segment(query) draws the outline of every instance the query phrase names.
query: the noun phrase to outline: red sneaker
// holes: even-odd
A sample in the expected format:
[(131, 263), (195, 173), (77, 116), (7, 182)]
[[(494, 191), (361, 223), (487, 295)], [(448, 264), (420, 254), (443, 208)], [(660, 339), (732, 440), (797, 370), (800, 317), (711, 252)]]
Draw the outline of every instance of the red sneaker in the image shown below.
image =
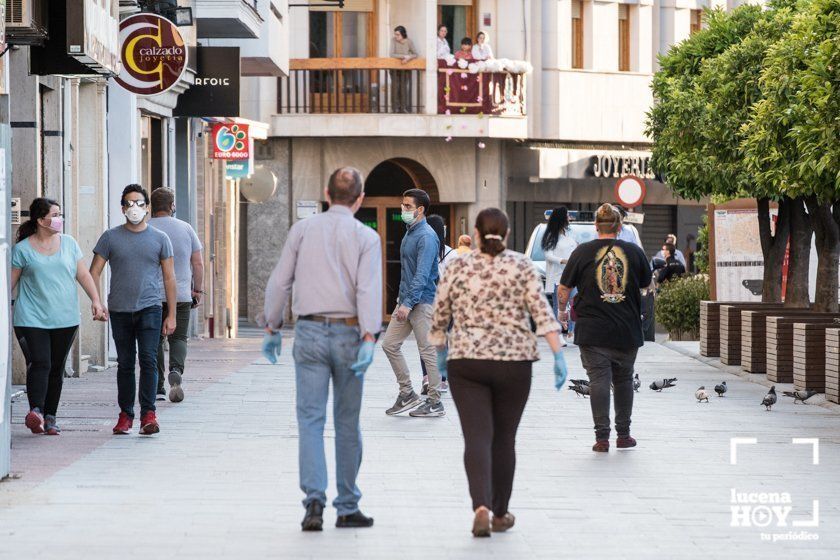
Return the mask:
[(152, 435), (157, 433), (160, 431), (155, 412), (149, 411), (142, 415), (141, 420), (140, 434), (145, 435)]
[(26, 427), (30, 429), (33, 434), (40, 434), (44, 433), (44, 421), (43, 417), (40, 412), (36, 409), (31, 409), (25, 418), (25, 423)]
[(596, 442), (591, 449), (596, 452), (608, 452), (610, 445), (609, 440), (596, 440)]
[(129, 434), (133, 424), (133, 418), (129, 416), (124, 412), (121, 412), (119, 415), (118, 421), (113, 430), (113, 434), (118, 435), (124, 435)]
[(635, 439), (628, 435), (626, 436), (619, 436), (616, 441), (617, 447), (621, 449), (636, 447), (637, 443)]

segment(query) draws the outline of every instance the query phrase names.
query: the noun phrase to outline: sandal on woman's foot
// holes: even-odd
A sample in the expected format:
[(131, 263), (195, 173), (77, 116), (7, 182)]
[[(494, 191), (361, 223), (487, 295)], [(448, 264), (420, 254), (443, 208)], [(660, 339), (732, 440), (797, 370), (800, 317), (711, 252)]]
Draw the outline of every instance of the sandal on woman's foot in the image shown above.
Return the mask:
[(475, 516), (472, 531), (474, 537), (491, 537), (491, 518), (489, 509), (481, 505), (475, 512)]
[(515, 523), (515, 516), (509, 512), (501, 516), (494, 516), (492, 520), (492, 532), (504, 532), (513, 527)]

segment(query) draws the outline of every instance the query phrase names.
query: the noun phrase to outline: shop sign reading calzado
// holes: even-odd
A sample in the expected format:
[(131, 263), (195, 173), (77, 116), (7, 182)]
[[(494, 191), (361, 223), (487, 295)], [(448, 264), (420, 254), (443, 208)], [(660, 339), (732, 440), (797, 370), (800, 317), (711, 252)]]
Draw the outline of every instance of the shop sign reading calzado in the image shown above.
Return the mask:
[(633, 176), (641, 178), (654, 179), (655, 177), (650, 164), (651, 156), (603, 154), (592, 156), (591, 172), (595, 177), (614, 178), (629, 176)]
[(177, 26), (165, 18), (152, 13), (141, 13), (124, 19), (120, 25), (120, 47), (122, 66), (121, 72), (115, 79), (125, 89), (138, 95), (150, 96), (163, 93), (179, 82), (187, 67), (187, 48)]

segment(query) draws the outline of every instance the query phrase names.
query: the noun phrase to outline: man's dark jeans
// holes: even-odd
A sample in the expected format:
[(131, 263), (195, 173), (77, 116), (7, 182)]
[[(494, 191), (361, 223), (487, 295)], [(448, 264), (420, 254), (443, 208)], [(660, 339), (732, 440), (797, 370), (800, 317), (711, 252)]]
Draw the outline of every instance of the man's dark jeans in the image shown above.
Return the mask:
[(610, 436), (610, 389), (613, 384), (616, 417), (615, 425), (618, 436), (629, 436), (634, 395), (633, 382), (634, 366), (638, 348), (623, 349), (589, 346), (580, 346), (581, 361), (590, 379), (590, 401), (597, 440), (608, 440)]
[(139, 396), (141, 416), (148, 411), (156, 411), (155, 404), (157, 381), (157, 367), (156, 362), (158, 345), (162, 326), (162, 308), (157, 305), (134, 312), (111, 312), (110, 316), (113, 335), (117, 351), (118, 368), (117, 373), (118, 395), (118, 403), (121, 410), (133, 418), (136, 387), (135, 376), (135, 361), (139, 357), (140, 370), (139, 387)]

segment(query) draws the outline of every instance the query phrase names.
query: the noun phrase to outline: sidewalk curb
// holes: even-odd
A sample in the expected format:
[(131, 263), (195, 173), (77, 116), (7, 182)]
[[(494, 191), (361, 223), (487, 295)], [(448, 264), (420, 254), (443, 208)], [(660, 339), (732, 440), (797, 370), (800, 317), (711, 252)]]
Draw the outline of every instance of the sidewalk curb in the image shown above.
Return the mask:
[[(699, 362), (717, 369), (721, 371), (753, 383), (769, 387), (781, 385), (793, 385), (775, 383), (767, 380), (766, 375), (759, 373), (755, 374), (743, 371), (740, 366), (729, 366), (721, 363), (718, 358), (710, 357), (706, 357), (673, 344), (669, 340), (658, 342), (663, 346), (678, 353), (691, 358)], [(824, 401), (810, 406), (818, 406), (835, 413), (840, 414), (840, 404), (836, 404), (825, 400), (825, 393), (819, 393), (823, 395)]]

